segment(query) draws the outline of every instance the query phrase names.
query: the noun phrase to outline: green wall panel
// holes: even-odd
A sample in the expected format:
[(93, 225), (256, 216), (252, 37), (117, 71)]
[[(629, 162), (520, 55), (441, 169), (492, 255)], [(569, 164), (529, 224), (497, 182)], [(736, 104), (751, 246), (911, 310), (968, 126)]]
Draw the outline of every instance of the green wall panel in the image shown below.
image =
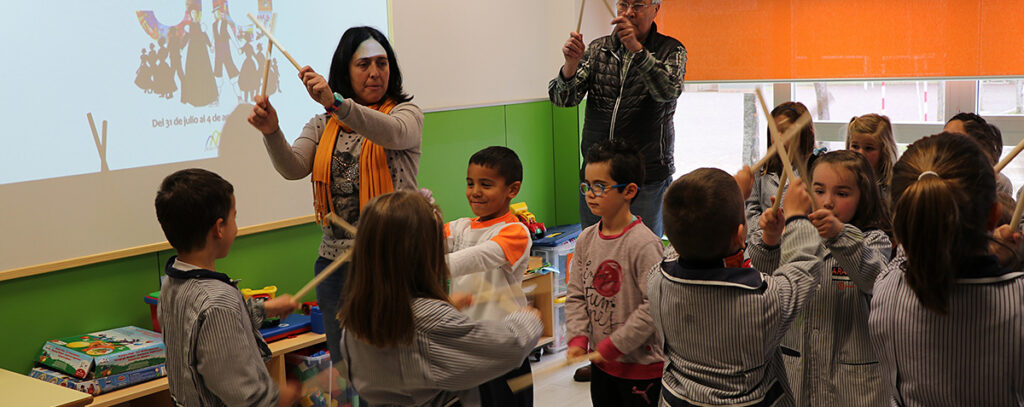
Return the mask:
[(431, 190), (447, 221), (463, 217), (473, 216), (465, 196), (465, 181), (469, 158), (474, 153), (488, 146), (505, 144), (504, 106), (489, 107), (430, 113), (426, 114), (423, 137), (422, 154), (419, 167), (418, 182), (420, 186)]
[(506, 146), (512, 149), (516, 152), (523, 164), (524, 179), (520, 194), (511, 202), (526, 202), (530, 211), (536, 216), (539, 221), (549, 225), (557, 224), (556, 216), (555, 185), (552, 175), (554, 170), (552, 143), (552, 117), (551, 104), (546, 101), (505, 106)]
[(0, 367), (26, 375), (33, 365), (34, 360), (46, 340), (100, 330), (129, 325), (151, 328), (148, 306), (141, 301), (146, 293), (159, 289), (159, 281), (156, 272), (157, 256), (150, 254), (12, 280), (0, 283), (0, 307), (6, 316), (0, 336)]
[[(314, 277), (313, 266), (318, 254), (321, 237), (321, 228), (313, 223), (257, 234), (244, 236), (237, 239), (230, 254), (217, 262), (218, 271), (226, 273), (233, 278), (241, 280), (238, 287), (256, 289), (276, 284), (279, 293), (294, 293)], [(299, 301), (316, 301), (315, 292), (311, 292)]]
[(557, 224), (579, 223), (578, 201), (579, 197), (578, 187), (579, 183), (578, 173), (580, 166), (579, 137), (582, 120), (580, 121), (577, 107), (566, 108), (558, 107), (551, 105), (553, 120), (553, 180), (555, 184), (555, 198), (557, 203), (556, 214)]

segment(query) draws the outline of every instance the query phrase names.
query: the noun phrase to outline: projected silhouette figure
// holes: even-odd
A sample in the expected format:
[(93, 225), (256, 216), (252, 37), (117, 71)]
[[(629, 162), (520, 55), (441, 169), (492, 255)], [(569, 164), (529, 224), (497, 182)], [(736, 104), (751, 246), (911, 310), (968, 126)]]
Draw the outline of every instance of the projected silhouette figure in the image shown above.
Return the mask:
[(150, 89), (152, 85), (151, 78), (150, 69), (148, 65), (149, 59), (145, 48), (141, 48), (140, 59), (140, 63), (136, 73), (135, 84), (146, 93), (151, 93)]
[(227, 30), (229, 25), (234, 29), (234, 23), (229, 21), (225, 18), (224, 14), (218, 10), (214, 12), (216, 19), (212, 27), (214, 35), (214, 76), (221, 78), (224, 69), (231, 80), (240, 74), (233, 61), (232, 54), (230, 48), (231, 43), (230, 38), (231, 31)]
[(182, 40), (183, 34), (180, 28), (176, 26), (169, 27), (167, 38), (168, 38), (167, 44), (170, 61), (170, 68), (175, 76), (178, 78), (179, 82), (184, 81), (184, 73), (181, 62), (181, 55), (183, 47)]
[(174, 73), (170, 65), (166, 62), (169, 52), (167, 47), (165, 47), (165, 41), (163, 37), (158, 40), (160, 47), (157, 53), (156, 64), (154, 68), (154, 80), (153, 84), (154, 92), (160, 94), (161, 97), (171, 99), (174, 93), (177, 89), (174, 79)]
[(189, 25), (185, 38), (185, 43), (187, 47), (187, 53), (185, 71), (185, 77), (181, 89), (181, 101), (198, 107), (209, 105), (216, 102), (218, 98), (218, 91), (210, 61), (209, 49), (212, 45), (207, 35), (202, 30), (198, 22), (193, 20)]
[(251, 35), (244, 35), (246, 42), (244, 46), (242, 46), (240, 50), (246, 57), (243, 63), (239, 77), (238, 84), (239, 89), (243, 92), (243, 100), (239, 102), (251, 101), (256, 91), (259, 87), (260, 81), (259, 70), (257, 67), (255, 59), (255, 52), (251, 44)]
[[(259, 70), (259, 74), (260, 78), (267, 77), (266, 94), (268, 96), (276, 92), (277, 86), (276, 70), (272, 67), (267, 65), (267, 55), (263, 50), (262, 43), (257, 43), (256, 48), (256, 52), (257, 66)], [(266, 69), (269, 69), (271, 75), (265, 76), (264, 74)], [(272, 58), (271, 63), (275, 62)]]
[(279, 89), (278, 75), (277, 58), (271, 58), (270, 63), (270, 73), (268, 77), (267, 92), (267, 96), (277, 93)]

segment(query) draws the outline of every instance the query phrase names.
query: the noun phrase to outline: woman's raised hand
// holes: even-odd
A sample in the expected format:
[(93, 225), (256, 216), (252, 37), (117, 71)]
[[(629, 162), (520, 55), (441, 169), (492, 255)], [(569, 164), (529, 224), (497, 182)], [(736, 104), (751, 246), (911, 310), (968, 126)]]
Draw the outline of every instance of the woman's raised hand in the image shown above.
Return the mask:
[(265, 135), (277, 132), (279, 129), (278, 117), (276, 111), (270, 103), (267, 96), (256, 95), (254, 99), (255, 103), (253, 107), (253, 111), (248, 118), (249, 123)]
[(301, 68), (299, 72), (299, 76), (312, 99), (326, 108), (330, 106), (334, 103), (334, 95), (325, 78), (314, 71), (311, 67), (307, 65)]

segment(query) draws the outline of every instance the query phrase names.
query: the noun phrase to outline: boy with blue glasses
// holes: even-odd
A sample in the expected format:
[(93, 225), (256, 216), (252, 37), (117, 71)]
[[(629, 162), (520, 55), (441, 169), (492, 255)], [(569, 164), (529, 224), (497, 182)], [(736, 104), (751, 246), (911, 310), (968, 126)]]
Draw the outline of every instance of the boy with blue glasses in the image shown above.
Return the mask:
[(630, 211), (630, 206), (644, 180), (644, 162), (641, 154), (617, 140), (604, 140), (589, 149), (586, 158), (585, 181), (579, 186), (590, 211), (601, 219), (598, 223), (585, 229), (577, 240), (566, 301), (566, 317), (567, 335), (570, 339), (567, 356), (572, 360), (586, 354), (588, 348), (596, 349), (600, 356), (592, 359), (591, 396), (594, 406), (656, 406), (661, 386), (663, 357), (651, 318), (645, 290), (648, 272), (662, 260), (663, 246), (660, 239)]

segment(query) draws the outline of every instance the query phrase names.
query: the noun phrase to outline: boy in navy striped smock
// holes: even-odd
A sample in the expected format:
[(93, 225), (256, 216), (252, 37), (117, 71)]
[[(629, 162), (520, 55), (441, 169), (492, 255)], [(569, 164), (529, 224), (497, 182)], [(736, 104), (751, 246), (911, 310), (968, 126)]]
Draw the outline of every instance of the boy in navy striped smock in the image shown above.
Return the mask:
[(733, 405), (754, 406), (792, 406), (793, 400), (778, 344), (817, 287), (819, 277), (811, 271), (821, 263), (814, 253), (821, 240), (806, 215), (810, 212), (810, 198), (799, 179), (787, 190), (784, 202), (786, 228), (781, 250), (782, 265), (771, 277), (751, 268), (728, 268), (722, 259), (742, 249), (746, 236), (742, 194), (735, 178), (718, 169), (701, 168), (675, 181), (666, 192), (663, 211), (666, 231), (672, 246), (663, 262), (651, 269), (647, 291), (654, 324), (663, 342), (665, 365), (661, 406)]
[[(886, 406), (888, 396), (881, 386), (881, 372), (871, 346), (868, 329), (869, 303), (876, 277), (888, 262), (892, 246), (889, 236), (890, 224), (887, 207), (880, 197), (880, 191), (870, 164), (864, 156), (852, 150), (829, 152), (817, 158), (811, 171), (813, 190), (819, 208), (809, 216), (822, 239), (815, 253), (823, 262), (815, 271), (822, 285), (807, 304), (805, 311), (787, 334), (782, 343), (782, 352), (791, 386), (798, 406)], [(754, 268), (771, 274), (779, 268), (780, 215), (766, 211), (761, 218), (761, 229), (753, 234), (755, 243), (746, 248)]]
[[(996, 182), (990, 162), (976, 143), (958, 134), (943, 133), (915, 141), (896, 164), (893, 177), (894, 235), (900, 249), (896, 257), (880, 275), (874, 286), (869, 323), (872, 344), (881, 364), (883, 388), (892, 399), (892, 406), (1024, 406), (1024, 273), (1019, 272), (1020, 232), (1004, 226), (991, 233), (998, 219), (999, 206), (996, 202)], [(1008, 261), (1018, 266), (1011, 269), (1004, 266)]]
[[(513, 150), (502, 146), (492, 146), (479, 151), (470, 157), (466, 180), (466, 197), (476, 218), (461, 218), (445, 224), (447, 259), (452, 278), (450, 292), (458, 294), (489, 294), (495, 299), (471, 304), (463, 312), (474, 320), (500, 320), (527, 304), (521, 289), (522, 281), (529, 259), (531, 240), (528, 229), (509, 211), (509, 203), (519, 193), (523, 171), (521, 162)], [(508, 385), (506, 380), (531, 374), (530, 361), (525, 357), (519, 367), (481, 386), (481, 402), (486, 407), (529, 407), (533, 405), (533, 387), (528, 387), (514, 394)]]
[(214, 261), (227, 255), (237, 233), (236, 212), (232, 185), (216, 174), (202, 169), (186, 169), (171, 174), (163, 180), (155, 200), (157, 217), (166, 237), (178, 254), (169, 258), (166, 267), (167, 280), (162, 285), (157, 312), (167, 353), (166, 363), (171, 399), (178, 406), (291, 406), (298, 398), (299, 384), (295, 382), (279, 389), (270, 376), (265, 364), (272, 354), (257, 329), (266, 316), (288, 315), (297, 306), (291, 296), (283, 295), (266, 302), (245, 302), (235, 283), (226, 274), (215, 271)]
[(566, 300), (566, 334), (570, 338), (567, 356), (571, 360), (584, 355), (588, 347), (596, 348), (600, 355), (594, 362), (591, 379), (591, 398), (594, 406), (651, 406), (657, 403), (663, 360), (651, 319), (645, 293), (647, 271), (662, 260), (663, 245), (658, 237), (630, 212), (630, 205), (644, 179), (643, 157), (621, 141), (607, 140), (592, 146), (586, 156), (585, 181), (579, 186), (590, 210), (602, 219), (598, 223), (585, 229), (577, 239)]

